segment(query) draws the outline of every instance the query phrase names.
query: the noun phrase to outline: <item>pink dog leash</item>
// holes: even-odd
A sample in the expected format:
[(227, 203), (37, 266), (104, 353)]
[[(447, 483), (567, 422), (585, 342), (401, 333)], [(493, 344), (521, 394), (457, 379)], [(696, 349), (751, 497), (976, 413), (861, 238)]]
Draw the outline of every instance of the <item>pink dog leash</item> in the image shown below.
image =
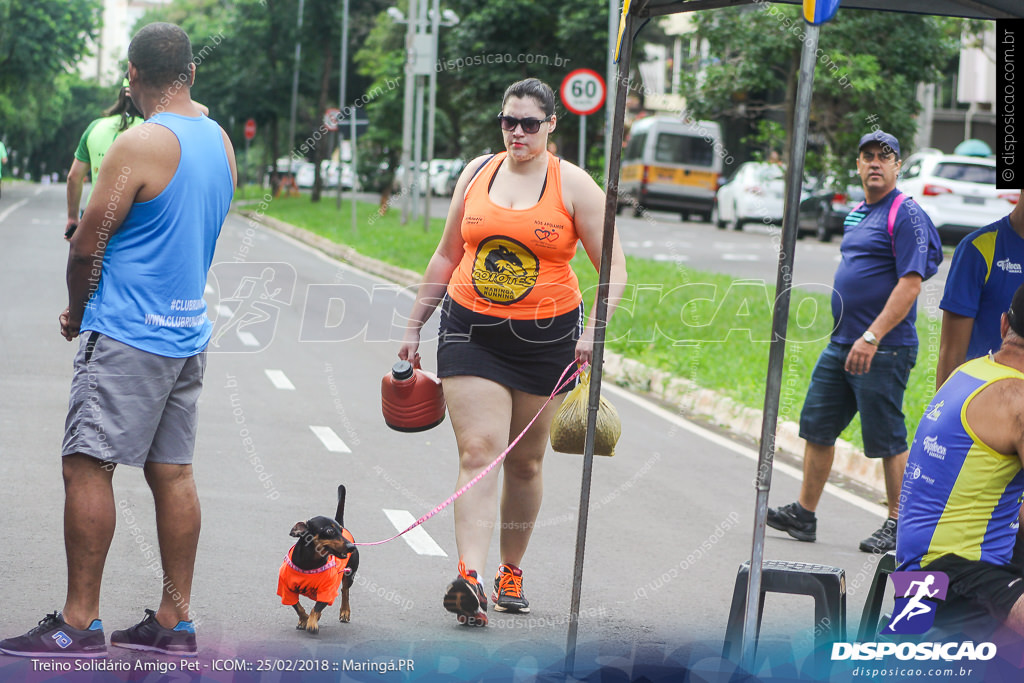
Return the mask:
[(565, 368), (558, 381), (555, 388), (540, 409), (521, 432), (497, 458), (480, 473), (446, 500), (418, 519), (407, 528), (389, 538), (379, 541), (373, 542), (353, 543), (357, 546), (369, 546), (380, 545), (391, 541), (401, 536), (422, 524), (451, 504), (501, 463), (510, 451), (522, 438), (547, 406), (561, 390), (580, 375), (587, 365), (581, 366), (565, 380), (566, 375), (576, 361), (574, 360)]

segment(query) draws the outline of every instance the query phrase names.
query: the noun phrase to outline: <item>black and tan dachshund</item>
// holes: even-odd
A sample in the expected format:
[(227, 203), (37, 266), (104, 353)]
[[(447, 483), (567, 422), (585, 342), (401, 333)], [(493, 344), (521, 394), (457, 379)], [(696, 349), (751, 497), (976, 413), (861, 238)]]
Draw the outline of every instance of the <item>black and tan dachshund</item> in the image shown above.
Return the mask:
[[(340, 588), (342, 600), (339, 616), (340, 622), (349, 622), (351, 617), (349, 594), (359, 562), (359, 556), (352, 534), (344, 527), (345, 487), (341, 484), (338, 488), (338, 506), (334, 520), (320, 515), (295, 524), (289, 535), (299, 539), (285, 557), (279, 573), (278, 593), (284, 605), (292, 605), (299, 618), (297, 628), (316, 635), (319, 631), (319, 619), (325, 607), (333, 604)], [(300, 594), (316, 602), (308, 615), (299, 601)]]

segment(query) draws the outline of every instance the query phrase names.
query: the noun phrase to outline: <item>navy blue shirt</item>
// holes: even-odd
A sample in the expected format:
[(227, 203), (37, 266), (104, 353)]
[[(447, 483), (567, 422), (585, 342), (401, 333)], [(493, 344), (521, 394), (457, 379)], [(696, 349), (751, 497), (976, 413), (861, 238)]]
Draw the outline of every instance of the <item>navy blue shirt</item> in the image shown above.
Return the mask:
[(965, 317), (975, 318), (965, 360), (975, 359), (1001, 347), (1000, 323), (1001, 314), (1007, 310), (1018, 287), (1024, 283), (1024, 240), (1013, 229), (1008, 216), (976, 231), (962, 240), (955, 251), (940, 308)]
[[(836, 272), (832, 297), (832, 309), (835, 326), (831, 339), (836, 343), (853, 344), (868, 329), (884, 308), (900, 277), (915, 272), (924, 276), (927, 268), (928, 246), (928, 230), (935, 230), (930, 219), (914, 201), (908, 198), (897, 212), (892, 239), (888, 230), (889, 211), (898, 190), (894, 189), (877, 203), (863, 205), (847, 216), (841, 248), (841, 261)], [(880, 340), (882, 344), (896, 346), (916, 346), (918, 342), (915, 326), (917, 306), (913, 306), (907, 316)]]

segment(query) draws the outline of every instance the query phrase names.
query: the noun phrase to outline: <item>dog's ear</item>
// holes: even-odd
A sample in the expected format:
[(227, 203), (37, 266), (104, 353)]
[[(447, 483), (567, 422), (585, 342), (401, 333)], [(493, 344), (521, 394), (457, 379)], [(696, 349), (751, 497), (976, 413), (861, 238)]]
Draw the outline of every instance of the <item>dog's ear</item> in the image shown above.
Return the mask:
[(300, 521), (295, 524), (290, 532), (290, 536), (295, 537), (301, 537), (307, 533), (307, 527), (306, 522)]

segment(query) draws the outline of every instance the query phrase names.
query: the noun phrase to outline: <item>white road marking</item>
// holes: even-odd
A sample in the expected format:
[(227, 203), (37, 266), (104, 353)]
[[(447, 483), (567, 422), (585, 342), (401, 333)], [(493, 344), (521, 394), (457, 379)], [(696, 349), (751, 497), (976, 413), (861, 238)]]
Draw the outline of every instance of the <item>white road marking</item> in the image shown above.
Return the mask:
[(683, 254), (655, 254), (650, 258), (655, 261), (670, 262), (686, 262), (690, 260), (690, 256)]
[(8, 215), (22, 206), (29, 201), (27, 198), (13, 204), (1, 213), (0, 214), (0, 224), (4, 221)]
[(330, 427), (324, 426), (312, 426), (311, 424), (310, 429), (320, 440), (329, 452), (346, 453), (351, 453), (351, 451), (344, 442)]
[[(666, 410), (641, 397), (637, 396), (610, 383), (602, 383), (602, 389), (631, 402), (657, 416), (698, 436), (730, 450), (755, 462), (759, 461), (759, 453), (736, 443), (720, 435)], [(869, 502), (828, 482), (825, 491), (857, 507), (884, 519), (889, 515), (884, 507)], [(777, 460), (773, 460), (773, 472), (782, 473), (802, 482), (802, 470)]]
[[(417, 553), (423, 555), (447, 557), (447, 554), (420, 525), (400, 537)], [(384, 509), (383, 511), (397, 531), (403, 531), (417, 520), (410, 512), (404, 510)]]
[(265, 373), (270, 380), (277, 389), (288, 390), (295, 390), (295, 386), (293, 384), (287, 377), (283, 371), (274, 369), (265, 369)]
[(260, 346), (259, 340), (252, 334), (248, 332), (238, 331), (236, 334), (239, 339), (245, 346), (256, 347)]
[(761, 257), (756, 254), (723, 253), (721, 256), (722, 259), (728, 261), (743, 261), (745, 262), (760, 261)]
[(218, 304), (215, 308), (218, 316), (223, 316), (229, 318), (233, 315), (233, 311), (227, 306), (222, 304)]

